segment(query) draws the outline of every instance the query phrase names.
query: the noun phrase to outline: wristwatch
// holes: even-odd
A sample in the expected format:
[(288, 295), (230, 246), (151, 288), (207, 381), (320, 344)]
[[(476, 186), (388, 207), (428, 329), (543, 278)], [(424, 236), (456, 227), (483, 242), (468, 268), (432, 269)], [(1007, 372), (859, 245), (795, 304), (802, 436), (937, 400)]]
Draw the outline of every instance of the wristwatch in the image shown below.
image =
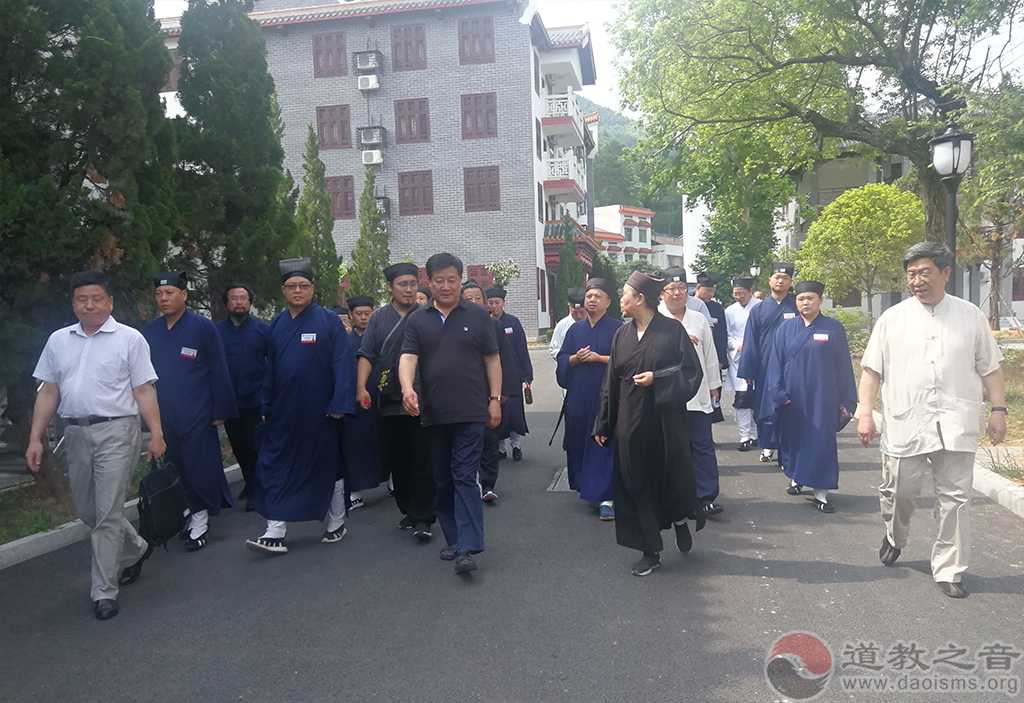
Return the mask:
[(490, 396), (489, 399), (489, 401), (499, 401), (500, 403), (500, 396)]
[(990, 410), (992, 413), (999, 412), (1004, 413), (1002, 414), (1008, 415), (1008, 406), (992, 406)]

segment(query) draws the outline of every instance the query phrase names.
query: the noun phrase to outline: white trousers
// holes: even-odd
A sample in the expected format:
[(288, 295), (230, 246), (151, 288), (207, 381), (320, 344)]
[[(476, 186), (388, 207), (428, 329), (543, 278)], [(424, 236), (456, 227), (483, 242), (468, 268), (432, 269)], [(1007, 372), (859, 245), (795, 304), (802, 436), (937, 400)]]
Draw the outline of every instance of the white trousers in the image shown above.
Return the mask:
[(740, 442), (757, 439), (757, 429), (753, 414), (753, 410), (748, 408), (737, 408), (735, 411)]

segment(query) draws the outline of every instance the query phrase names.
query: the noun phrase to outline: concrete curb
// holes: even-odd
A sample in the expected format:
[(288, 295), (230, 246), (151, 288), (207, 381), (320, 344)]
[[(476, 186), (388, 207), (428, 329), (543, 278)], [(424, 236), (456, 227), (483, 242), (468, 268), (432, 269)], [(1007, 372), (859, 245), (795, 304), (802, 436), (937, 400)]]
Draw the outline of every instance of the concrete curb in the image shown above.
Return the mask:
[[(49, 531), (27, 536), (0, 546), (0, 571), (12, 566), (89, 538), (91, 530), (79, 520), (74, 520)], [(241, 470), (238, 463), (224, 469), (229, 485), (242, 480)], [(131, 521), (136, 521), (138, 517), (137, 499), (133, 499), (125, 503), (126, 517)]]
[[(985, 450), (979, 450), (974, 467), (973, 488), (987, 496), (1001, 506), (1009, 510), (1019, 517), (1024, 518), (1024, 487), (989, 469), (984, 464), (992, 464), (992, 459)], [(1018, 457), (1024, 455), (1024, 449), (1012, 447), (996, 450), (988, 450), (988, 452), (1016, 454)]]

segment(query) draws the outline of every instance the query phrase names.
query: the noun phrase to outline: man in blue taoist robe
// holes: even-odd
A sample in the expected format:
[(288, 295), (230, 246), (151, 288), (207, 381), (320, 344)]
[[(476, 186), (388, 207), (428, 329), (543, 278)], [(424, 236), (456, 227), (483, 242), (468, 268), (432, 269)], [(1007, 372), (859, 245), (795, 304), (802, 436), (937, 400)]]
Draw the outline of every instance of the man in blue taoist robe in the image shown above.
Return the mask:
[(765, 390), (766, 403), (774, 408), (781, 461), (791, 486), (786, 491), (791, 495), (800, 495), (802, 485), (813, 488), (815, 508), (826, 514), (836, 510), (828, 500), (828, 491), (837, 489), (839, 470), (836, 435), (849, 421), (857, 407), (857, 394), (846, 331), (837, 320), (820, 314), (824, 285), (814, 281), (801, 281), (795, 288), (799, 317), (781, 322), (777, 330)]
[[(372, 402), (369, 408), (355, 406), (354, 415), (344, 420), (341, 429), (341, 447), (343, 472), (349, 511), (365, 506), (361, 492), (379, 486), (384, 480), (378, 448), (376, 387), (370, 386)], [(374, 310), (374, 300), (367, 296), (354, 296), (347, 299), (352, 329), (348, 334), (353, 354), (359, 350), (371, 316)], [(354, 365), (353, 372), (355, 379), (356, 369)]]
[(772, 362), (776, 328), (783, 322), (797, 317), (794, 297), (790, 293), (793, 281), (794, 267), (792, 263), (780, 262), (774, 265), (769, 282), (771, 294), (750, 311), (746, 326), (738, 372), (738, 376), (752, 385), (752, 406), (757, 424), (758, 444), (762, 450), (760, 461), (766, 464), (772, 460), (779, 443), (774, 424), (774, 409), (764, 393), (769, 366)]
[(354, 413), (354, 360), (349, 338), (334, 313), (314, 302), (315, 289), (310, 259), (291, 259), (280, 262), (282, 288), (287, 306), (271, 323), (268, 371), (263, 393), (265, 422), (252, 498), (255, 510), (267, 520), (267, 528), (261, 537), (247, 540), (248, 548), (271, 554), (287, 554), (286, 538), (287, 522), (324, 521), (322, 543), (337, 543), (346, 535), (344, 481), (340, 479), (338, 420)]
[(593, 426), (600, 407), (601, 390), (615, 333), (622, 325), (622, 320), (606, 315), (616, 291), (606, 279), (595, 278), (588, 281), (584, 302), (588, 317), (575, 323), (569, 328), (557, 357), (557, 382), (566, 389), (565, 406), (565, 426), (563, 446), (566, 452), (569, 486), (580, 494), (580, 498), (598, 506), (599, 517), (604, 520), (615, 519), (612, 490), (614, 446), (611, 442), (602, 447), (593, 441)]
[(198, 551), (208, 544), (208, 516), (232, 505), (232, 498), (223, 468), (217, 427), (237, 415), (235, 396), (221, 340), (212, 321), (187, 309), (187, 275), (183, 272), (161, 272), (154, 280), (156, 304), (162, 315), (145, 326), (142, 332), (150, 347), (151, 359), (158, 376), (157, 393), (167, 450), (166, 457), (180, 472), (190, 513), (188, 524), (182, 535), (188, 552)]

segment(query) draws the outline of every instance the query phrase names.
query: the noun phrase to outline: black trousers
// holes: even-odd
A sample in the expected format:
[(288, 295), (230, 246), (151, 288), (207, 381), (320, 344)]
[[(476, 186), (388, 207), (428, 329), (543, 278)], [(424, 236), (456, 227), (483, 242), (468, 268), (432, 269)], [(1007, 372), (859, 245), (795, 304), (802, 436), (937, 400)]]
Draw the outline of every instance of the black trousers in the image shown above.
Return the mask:
[(414, 521), (431, 524), (435, 521), (434, 504), (434, 485), (429, 432), (421, 424), (419, 418), (401, 416), (379, 416), (378, 421), (378, 432), (381, 461), (385, 471), (391, 476), (394, 488), (394, 496), (399, 510)]
[(499, 431), (485, 428), (483, 449), (480, 463), (479, 478), (482, 489), (485, 491), (494, 489), (498, 478), (500, 461), (499, 450)]
[(225, 419), (224, 426), (233, 452), (239, 464), (245, 483), (245, 488), (249, 488), (256, 469), (259, 447), (258, 428), (262, 421), (260, 409), (255, 408), (239, 408), (239, 418)]

